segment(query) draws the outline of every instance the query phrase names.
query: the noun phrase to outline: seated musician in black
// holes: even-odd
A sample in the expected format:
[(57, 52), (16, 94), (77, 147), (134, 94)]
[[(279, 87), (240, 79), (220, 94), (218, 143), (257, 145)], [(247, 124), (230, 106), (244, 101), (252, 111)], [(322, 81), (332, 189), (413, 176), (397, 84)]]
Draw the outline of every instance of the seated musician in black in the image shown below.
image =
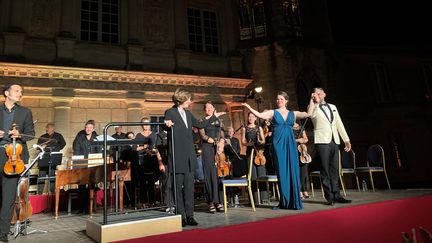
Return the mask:
[(240, 142), (238, 138), (234, 137), (234, 131), (233, 127), (227, 127), (227, 135), (225, 139), (225, 141), (224, 152), (227, 157), (228, 161), (232, 164), (230, 164), (231, 168), (231, 172), (232, 176), (237, 177), (241, 177), (242, 175), (237, 176), (235, 175), (236, 165), (239, 160), (241, 160), (240, 154), (241, 152)]
[[(102, 151), (101, 146), (92, 146), (91, 144), (97, 136), (97, 133), (94, 131), (95, 127), (95, 120), (88, 120), (85, 124), (85, 128), (78, 133), (75, 138), (73, 142), (73, 155), (83, 155), (85, 159), (87, 159), (90, 153), (101, 153)], [(80, 208), (85, 215), (88, 212), (89, 194), (88, 190), (86, 189), (86, 185), (79, 185), (80, 203)], [(88, 160), (83, 160), (80, 164), (86, 164)]]
[[(37, 144), (41, 146), (45, 151), (43, 159), (51, 160), (51, 152), (58, 152), (64, 148), (66, 144), (64, 137), (59, 133), (55, 131), (55, 123), (47, 123), (46, 128), (46, 133), (44, 134), (38, 139)], [(39, 162), (38, 166), (39, 170), (39, 178), (46, 177), (49, 169), (47, 164), (43, 164), (42, 166)], [(38, 191), (40, 195), (43, 192), (45, 181), (38, 181)], [(52, 167), (50, 171), (49, 177), (55, 176), (55, 169), (57, 168)], [(51, 183), (49, 191), (53, 191), (55, 184)]]

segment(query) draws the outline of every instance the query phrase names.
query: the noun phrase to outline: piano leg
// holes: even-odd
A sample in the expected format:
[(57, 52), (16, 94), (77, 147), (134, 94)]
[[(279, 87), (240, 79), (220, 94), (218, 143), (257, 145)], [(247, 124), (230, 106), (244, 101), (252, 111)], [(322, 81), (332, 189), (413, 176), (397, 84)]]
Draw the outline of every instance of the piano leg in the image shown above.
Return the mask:
[(58, 212), (59, 202), (60, 188), (58, 187), (56, 187), (55, 200), (55, 219), (58, 219)]
[(113, 188), (114, 182), (110, 182), (109, 184), (110, 190), (110, 209), (112, 213), (114, 211), (113, 204), (113, 198), (114, 200), (113, 192)]
[(123, 212), (124, 207), (123, 202), (124, 185), (124, 181), (123, 180), (119, 180), (119, 206), (120, 212)]
[(89, 212), (91, 218), (92, 216), (93, 211), (93, 207), (94, 191), (94, 187), (91, 187), (89, 190), (89, 194), (90, 198), (89, 203)]

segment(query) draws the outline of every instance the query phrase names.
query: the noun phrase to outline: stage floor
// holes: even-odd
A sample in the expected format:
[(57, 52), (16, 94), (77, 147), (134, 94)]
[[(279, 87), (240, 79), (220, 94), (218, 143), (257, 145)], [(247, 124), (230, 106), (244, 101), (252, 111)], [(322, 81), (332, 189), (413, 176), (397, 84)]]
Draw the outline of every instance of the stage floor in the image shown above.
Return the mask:
[[(405, 198), (432, 194), (432, 189), (407, 189), (403, 190), (393, 190), (391, 191), (383, 190), (360, 192), (356, 190), (347, 190), (347, 194), (346, 198), (354, 201), (350, 204), (336, 204), (333, 206), (328, 206), (324, 205), (325, 200), (323, 198), (321, 192), (316, 190), (315, 198), (303, 199), (304, 210), (299, 211), (289, 210), (273, 210), (268, 206), (257, 206), (256, 213), (248, 206), (242, 206), (238, 208), (228, 208), (228, 214), (221, 213), (211, 214), (207, 213), (207, 205), (203, 202), (198, 201), (196, 206), (195, 217), (200, 224), (196, 227), (189, 226), (182, 229), (187, 230), (202, 228), (220, 227), (248, 222), (289, 215), (301, 214), (318, 211), (371, 203), (388, 200)], [(70, 242), (94, 242), (85, 234), (87, 215), (78, 215), (76, 214), (68, 215), (64, 212), (60, 212), (59, 218), (55, 220), (53, 213), (43, 213), (34, 215), (30, 218), (32, 222), (28, 230), (38, 229), (47, 231), (47, 233), (35, 233), (24, 236), (18, 236), (16, 240), (10, 235), (9, 242), (30, 242), (34, 243), (57, 242), (65, 243)], [(100, 216), (102, 209), (100, 208), (94, 216)], [(241, 203), (247, 203), (247, 200), (241, 200)], [(275, 207), (278, 202), (271, 202)]]

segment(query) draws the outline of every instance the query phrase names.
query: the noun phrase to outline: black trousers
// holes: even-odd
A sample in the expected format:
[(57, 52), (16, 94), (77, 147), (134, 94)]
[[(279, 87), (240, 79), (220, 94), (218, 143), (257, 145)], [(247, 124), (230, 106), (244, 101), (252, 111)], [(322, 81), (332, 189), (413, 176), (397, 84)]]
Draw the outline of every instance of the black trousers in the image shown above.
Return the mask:
[(324, 191), (324, 195), (327, 201), (340, 199), (339, 180), (339, 162), (338, 164), (339, 158), (339, 146), (333, 142), (327, 144), (316, 144), (316, 148), (320, 156), (321, 160), (321, 169), (320, 174), (323, 186)]
[(163, 201), (166, 206), (170, 206), (170, 207), (174, 205), (174, 201), (173, 188), (172, 182), (173, 183), (172, 175), (173, 174), (168, 171), (168, 167), (169, 166), (165, 165), (165, 172), (161, 174), (161, 178), (163, 191)]
[(302, 163), (300, 161), (300, 176), (301, 188), (301, 192), (309, 191), (308, 190), (308, 164)]
[(208, 203), (222, 203), (223, 199), (220, 196), (219, 189), (218, 185), (219, 185), (217, 174), (217, 169), (215, 165), (215, 150), (214, 145), (210, 144), (203, 144), (202, 147), (203, 152), (202, 155), (203, 155), (202, 159), (203, 163), (204, 179), (207, 192), (207, 199)]
[(185, 219), (188, 217), (192, 217), (194, 212), (194, 172), (187, 172), (185, 173), (176, 173), (175, 177), (176, 181), (176, 188), (177, 200), (176, 204), (177, 208), (177, 214), (181, 214), (183, 219)]
[(17, 186), (18, 180), (18, 176), (8, 176), (4, 174), (3, 170), (5, 164), (7, 160), (7, 156), (4, 147), (0, 147), (0, 173), (2, 190), (2, 197), (0, 213), (0, 230), (2, 234), (7, 234), (9, 233), (12, 215), (13, 206), (16, 199)]

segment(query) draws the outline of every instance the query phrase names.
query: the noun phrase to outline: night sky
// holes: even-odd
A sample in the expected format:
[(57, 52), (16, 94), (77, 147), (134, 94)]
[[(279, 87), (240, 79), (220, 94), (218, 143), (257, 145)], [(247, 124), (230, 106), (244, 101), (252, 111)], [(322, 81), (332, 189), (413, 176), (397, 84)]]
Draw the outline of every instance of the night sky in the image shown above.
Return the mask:
[(377, 46), (407, 46), (411, 47), (432, 46), (432, 14), (426, 5), (428, 1), (406, 1), (402, 3), (396, 3), (396, 1), (386, 1), (382, 0), (366, 1), (355, 1), (347, 0), (343, 1), (327, 0), (331, 25), (335, 43), (351, 45), (358, 44)]

